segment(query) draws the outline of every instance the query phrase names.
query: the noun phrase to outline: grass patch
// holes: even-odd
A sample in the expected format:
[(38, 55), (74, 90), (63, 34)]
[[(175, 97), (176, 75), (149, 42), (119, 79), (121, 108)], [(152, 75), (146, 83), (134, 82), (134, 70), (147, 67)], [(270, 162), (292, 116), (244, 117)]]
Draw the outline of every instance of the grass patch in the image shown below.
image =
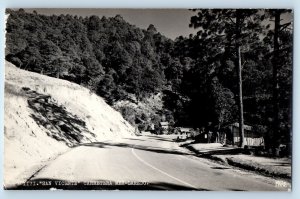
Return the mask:
[(226, 159), (228, 164), (234, 166), (244, 169), (261, 173), (265, 175), (273, 177), (288, 178), (290, 179), (291, 177), (291, 173), (279, 166), (269, 165), (264, 165), (264, 164), (249, 160), (244, 160), (239, 158), (231, 157), (227, 157)]

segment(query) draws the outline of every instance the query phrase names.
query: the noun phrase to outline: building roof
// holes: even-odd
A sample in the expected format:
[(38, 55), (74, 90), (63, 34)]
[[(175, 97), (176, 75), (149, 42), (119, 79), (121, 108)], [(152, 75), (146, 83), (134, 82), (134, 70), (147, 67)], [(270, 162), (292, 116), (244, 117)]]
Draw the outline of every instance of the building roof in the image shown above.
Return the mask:
[(190, 132), (194, 129), (191, 128), (183, 127), (179, 127), (179, 130), (182, 132)]
[[(246, 130), (250, 130), (248, 131), (252, 130), (253, 127), (248, 125), (245, 125), (244, 123), (244, 129)], [(239, 123), (235, 122), (237, 123), (230, 124), (230, 126), (232, 126), (239, 127)]]
[(163, 126), (168, 126), (169, 124), (169, 122), (160, 122), (160, 125)]

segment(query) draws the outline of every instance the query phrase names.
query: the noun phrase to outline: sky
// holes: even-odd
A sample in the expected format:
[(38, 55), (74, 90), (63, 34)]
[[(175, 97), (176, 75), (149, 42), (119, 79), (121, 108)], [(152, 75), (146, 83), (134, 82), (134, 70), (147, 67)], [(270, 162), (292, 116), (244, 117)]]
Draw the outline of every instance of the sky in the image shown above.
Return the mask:
[[(100, 17), (104, 16), (109, 17), (113, 17), (119, 14), (129, 23), (135, 25), (140, 28), (145, 29), (152, 23), (160, 33), (173, 40), (177, 37), (182, 35), (187, 37), (191, 34), (196, 34), (197, 30), (189, 27), (191, 17), (197, 13), (186, 9), (112, 9), (104, 8), (106, 9), (88, 8), (72, 8), (68, 9), (62, 8), (37, 8), (33, 9), (25, 8), (26, 12), (30, 12), (32, 13), (35, 9), (39, 14), (52, 15), (68, 14), (86, 17), (87, 16), (96, 15)], [(282, 14), (283, 21), (281, 22), (292, 21), (292, 14)]]
[(63, 14), (68, 14), (82, 16), (87, 16), (96, 15), (100, 17), (104, 16), (109, 17), (113, 17), (119, 14), (129, 23), (135, 25), (140, 28), (147, 29), (148, 25), (152, 24), (156, 27), (157, 31), (169, 38), (174, 39), (179, 36), (189, 36), (190, 33), (194, 34), (198, 31), (192, 28), (189, 28), (190, 19), (195, 13), (186, 9), (79, 9), (57, 9), (53, 8), (49, 9), (44, 9), (38, 8), (36, 9), (25, 9), (26, 12), (32, 12), (35, 10), (40, 14), (50, 15), (54, 14), (58, 15)]

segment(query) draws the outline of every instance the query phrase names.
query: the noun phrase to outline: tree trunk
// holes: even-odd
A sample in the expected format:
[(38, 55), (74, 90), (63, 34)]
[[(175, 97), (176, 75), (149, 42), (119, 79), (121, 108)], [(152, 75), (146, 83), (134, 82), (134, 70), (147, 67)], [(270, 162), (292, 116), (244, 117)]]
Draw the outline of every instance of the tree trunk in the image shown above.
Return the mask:
[(240, 11), (238, 10), (236, 10), (236, 25), (235, 29), (236, 33), (236, 63), (238, 78), (238, 101), (239, 119), (239, 125), (240, 143), (240, 147), (243, 148), (244, 146), (244, 125), (243, 108), (243, 104), (242, 85), (242, 67), (241, 60), (240, 41), (240, 34), (241, 30), (240, 26), (241, 20)]
[(274, 40), (273, 69), (273, 141), (272, 145), (276, 148), (279, 144), (279, 137), (280, 139), (279, 132), (279, 93), (278, 74), (278, 69), (279, 65), (278, 61), (279, 53), (279, 43), (278, 41), (279, 37), (280, 23), (280, 19), (281, 11), (276, 9), (275, 13), (275, 17), (274, 36)]
[(59, 65), (58, 71), (56, 73), (56, 78), (58, 78), (59, 80), (60, 76), (60, 67)]

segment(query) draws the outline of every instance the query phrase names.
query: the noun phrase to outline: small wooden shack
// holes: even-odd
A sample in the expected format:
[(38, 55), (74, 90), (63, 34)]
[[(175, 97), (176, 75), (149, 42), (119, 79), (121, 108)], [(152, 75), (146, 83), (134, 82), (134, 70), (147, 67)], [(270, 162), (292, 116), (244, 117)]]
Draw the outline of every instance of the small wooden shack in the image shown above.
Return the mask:
[(169, 130), (169, 122), (160, 122), (160, 126), (162, 130), (162, 132), (163, 134), (167, 134)]
[[(264, 140), (262, 136), (258, 133), (254, 131), (252, 126), (246, 125), (244, 125), (244, 137), (245, 145), (250, 146), (264, 146)], [(229, 126), (229, 127), (233, 137), (233, 141), (234, 145), (239, 145), (240, 141), (239, 128), (239, 123), (234, 123), (230, 125)]]
[(179, 127), (179, 131), (181, 135), (184, 134), (188, 137), (194, 137), (198, 135), (200, 133), (198, 132), (192, 128), (184, 127)]

